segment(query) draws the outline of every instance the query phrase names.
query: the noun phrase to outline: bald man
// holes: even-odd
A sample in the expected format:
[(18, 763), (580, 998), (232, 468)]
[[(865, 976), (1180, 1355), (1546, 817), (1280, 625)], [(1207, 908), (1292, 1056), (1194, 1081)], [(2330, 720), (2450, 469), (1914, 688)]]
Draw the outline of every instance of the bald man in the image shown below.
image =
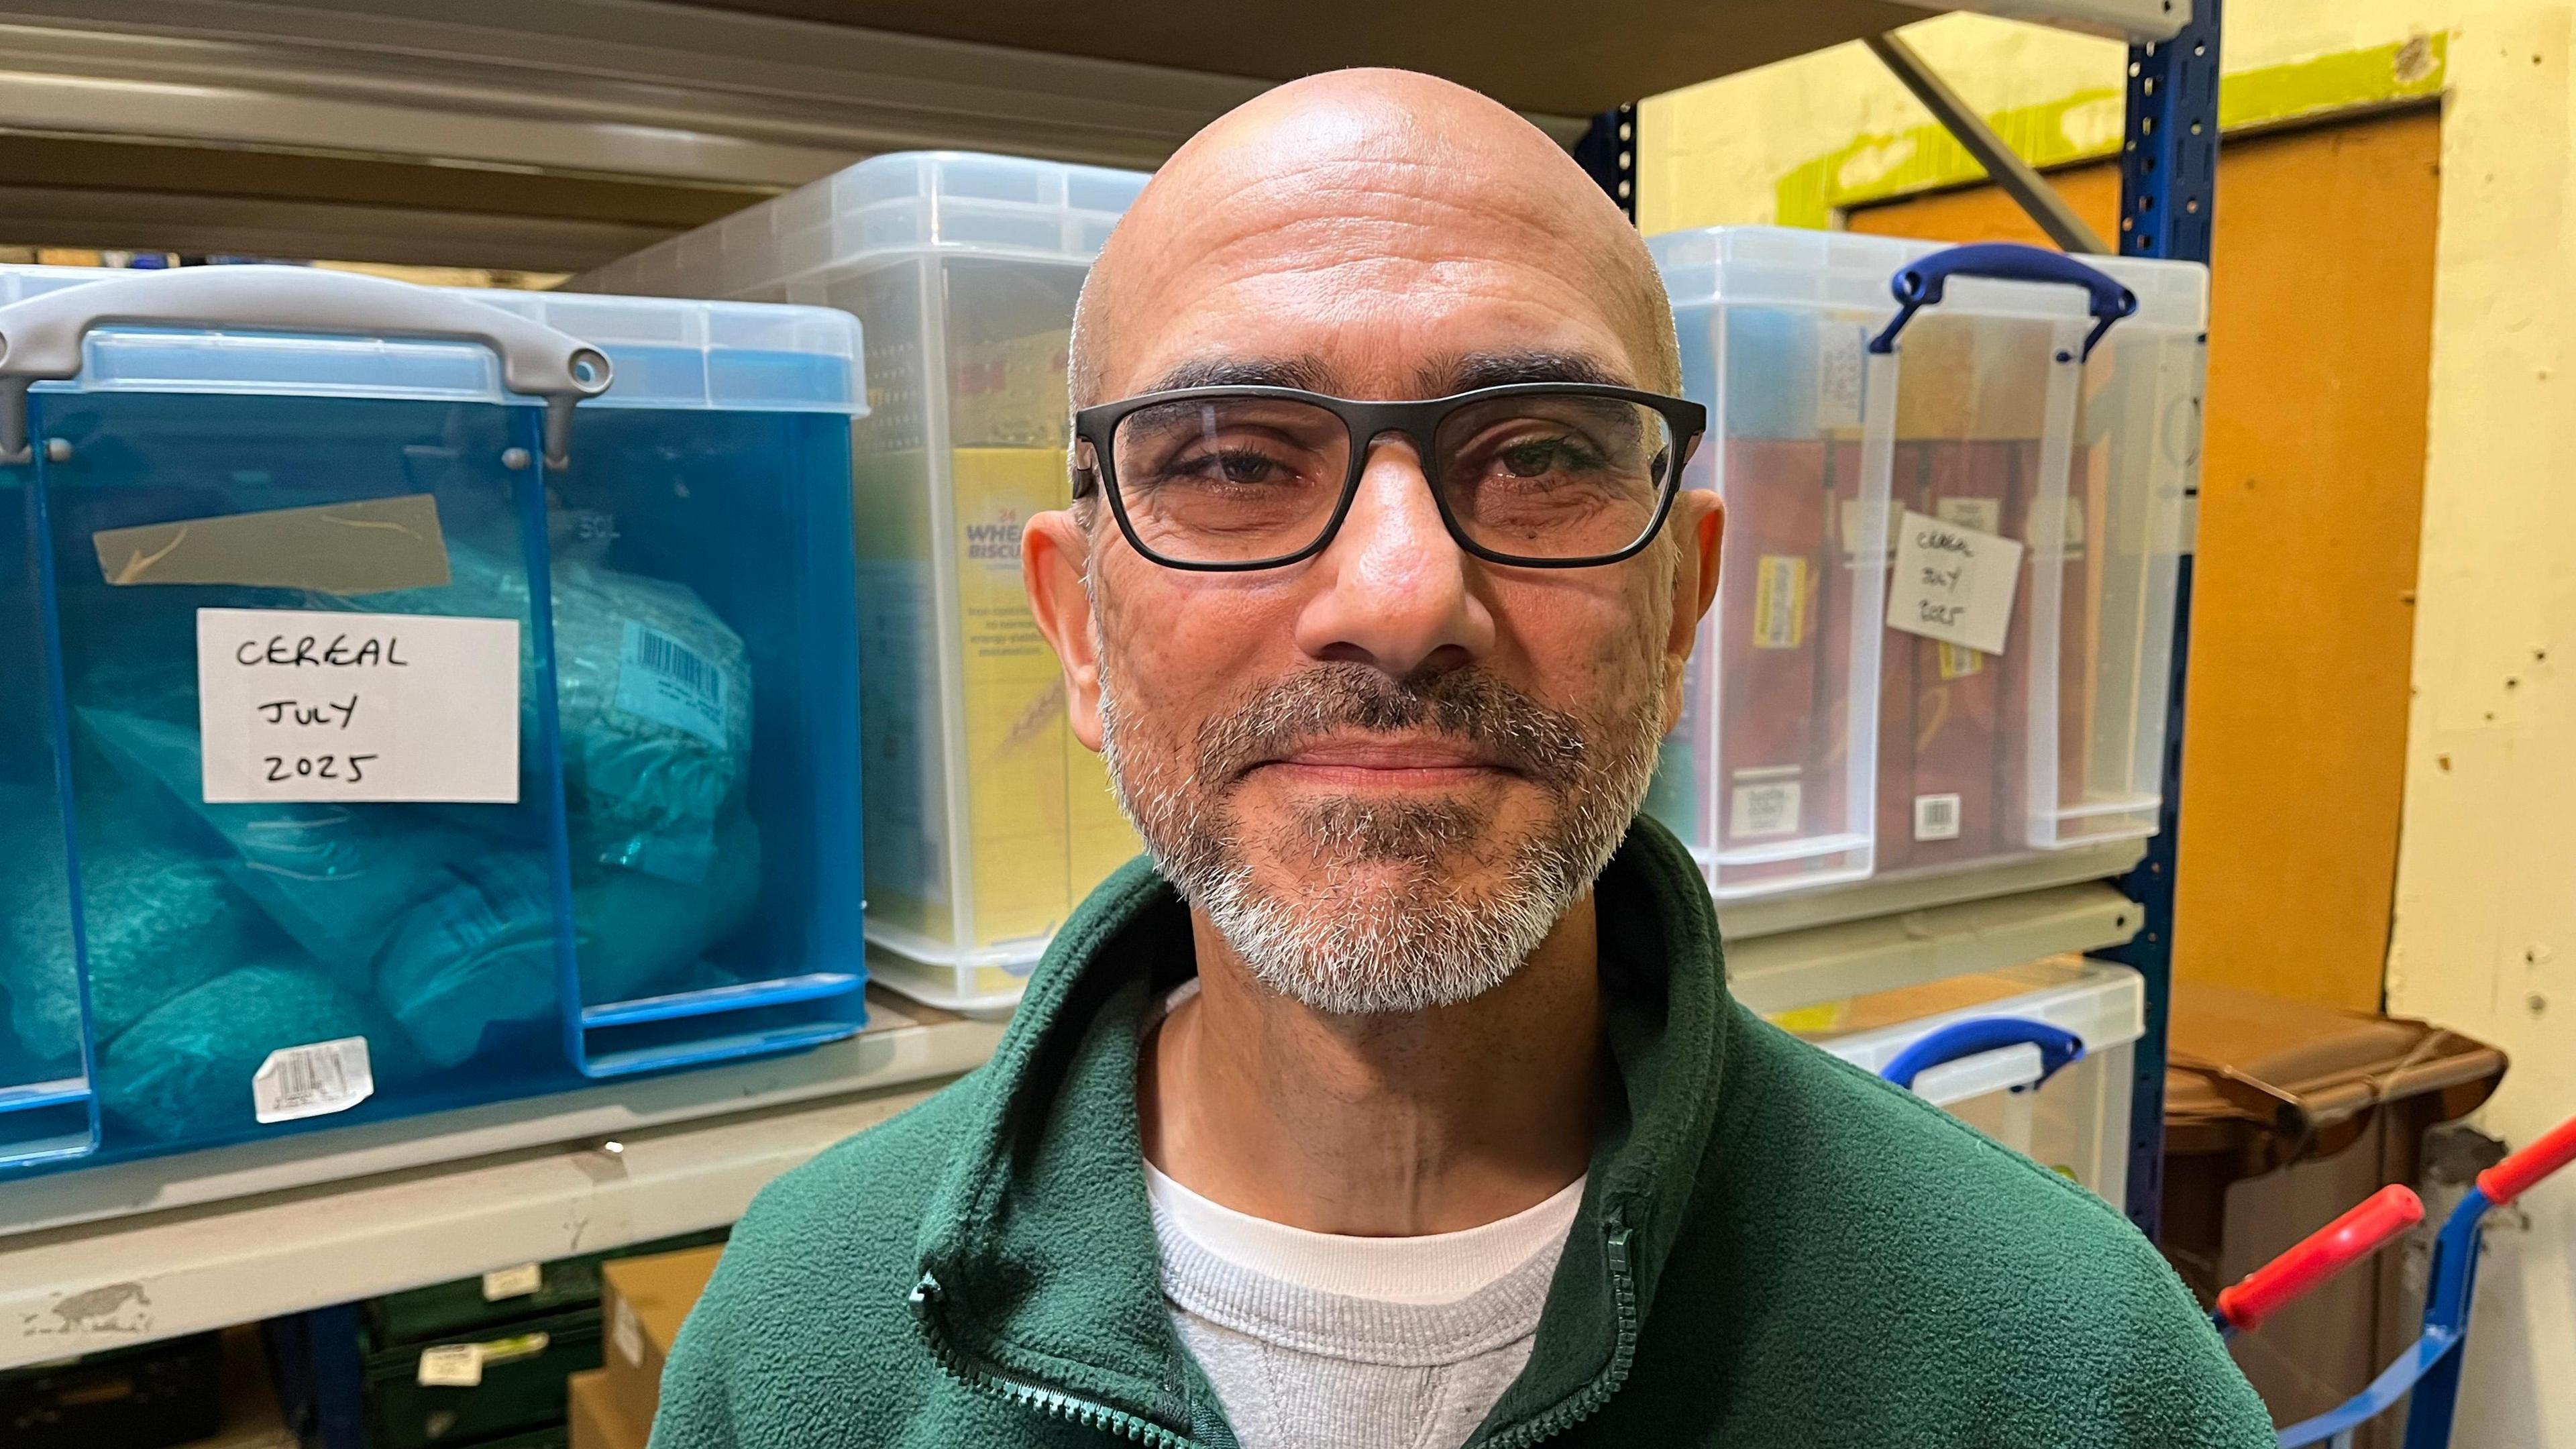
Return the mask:
[(1678, 486), (1706, 418), (1678, 390), (1673, 322), (1643, 245), (1594, 185), (1541, 134), (1485, 98), (1419, 75), (1348, 71), (1280, 87), (1207, 128), (1149, 184), (1092, 271), (1077, 314), (1070, 508), (1029, 522), (1022, 556), (1034, 614), (1062, 662), (1076, 734), (1100, 751), (1150, 854), (1103, 885), (1057, 938), (989, 1067), (773, 1184), (746, 1217), (670, 1362), (654, 1444), (664, 1449), (888, 1445), (1422, 1446), (2269, 1445), (2266, 1415), (2161, 1259), (2103, 1203), (1920, 1102), (1772, 1029), (1728, 998), (1709, 896), (1688, 853), (1638, 811), (1714, 581), (1722, 519), (1714, 496)]

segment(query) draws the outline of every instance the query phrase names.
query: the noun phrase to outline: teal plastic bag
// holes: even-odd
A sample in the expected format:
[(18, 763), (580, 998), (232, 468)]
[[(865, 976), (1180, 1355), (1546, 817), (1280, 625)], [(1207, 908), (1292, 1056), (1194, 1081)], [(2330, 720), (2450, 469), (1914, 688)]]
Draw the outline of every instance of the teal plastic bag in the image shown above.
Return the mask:
[(231, 971), (159, 1005), (109, 1042), (98, 1063), (97, 1087), (103, 1109), (125, 1127), (156, 1140), (201, 1138), (259, 1129), (253, 1080), (273, 1051), (363, 1037), (375, 1092), (416, 1079), (419, 1063), (400, 1033), (380, 1012), (312, 969), (268, 962)]
[[(683, 585), (608, 569), (575, 557), (554, 566), (551, 593), (557, 706), (568, 811), (594, 860), (690, 883), (701, 881), (713, 862), (717, 821), (743, 789), (751, 746), (753, 681), (744, 642), (695, 593)], [(307, 597), (318, 608), (502, 618), (528, 618), (530, 603), (526, 570), (489, 551), (451, 544), (448, 586), (347, 598), (318, 593)], [(536, 679), (534, 631), (522, 630), (524, 678)]]
[(450, 864), (478, 859), (501, 847), (495, 837), (422, 807), (308, 802), (205, 804), (202, 799), (199, 740), (193, 729), (125, 711), (85, 708), (76, 713), (87, 738), (130, 784), (155, 788), (228, 850), (220, 874), (345, 987), (363, 992), (371, 979), (373, 964), (404, 916), (447, 887)]
[[(558, 1011), (559, 963), (553, 878), (545, 855), (532, 851), (504, 851), (449, 867), (445, 888), (405, 915), (381, 957), (375, 975), (376, 994), (428, 1061), (445, 1067), (475, 1055), (492, 1026), (546, 1020)], [(686, 885), (618, 867), (582, 863), (575, 868), (572, 895), (583, 1003), (600, 1006), (670, 989), (708, 950), (742, 929), (756, 907), (760, 875), (759, 835), (746, 816), (729, 818), (701, 882)]]
[[(238, 897), (215, 862), (171, 838), (175, 822), (147, 791), (105, 785), (83, 812), (80, 869), (92, 1028), (100, 1039), (110, 1037), (163, 1002), (239, 964), (250, 939), (247, 903)], [(29, 1057), (40, 1062), (76, 1058), (82, 1041), (82, 1007), (67, 883), (51, 870), (0, 870), (0, 983), (6, 984), (10, 1024)], [(34, 840), (6, 844), (9, 860), (39, 859)], [(17, 828), (60, 829), (51, 808)]]

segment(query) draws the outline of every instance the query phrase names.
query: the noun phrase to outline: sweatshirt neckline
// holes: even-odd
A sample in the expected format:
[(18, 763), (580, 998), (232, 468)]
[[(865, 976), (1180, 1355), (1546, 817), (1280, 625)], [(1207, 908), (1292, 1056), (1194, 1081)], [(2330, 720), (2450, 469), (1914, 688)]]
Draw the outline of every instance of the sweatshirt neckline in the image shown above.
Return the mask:
[(1457, 1231), (1404, 1237), (1376, 1237), (1323, 1233), (1265, 1220), (1208, 1199), (1146, 1162), (1148, 1197), (1166, 1255), (1175, 1235), (1222, 1264), (1307, 1293), (1363, 1299), (1413, 1308), (1442, 1306), (1471, 1298), (1542, 1254), (1552, 1262), (1576, 1220), (1586, 1180), (1581, 1177), (1537, 1204), (1492, 1222)]

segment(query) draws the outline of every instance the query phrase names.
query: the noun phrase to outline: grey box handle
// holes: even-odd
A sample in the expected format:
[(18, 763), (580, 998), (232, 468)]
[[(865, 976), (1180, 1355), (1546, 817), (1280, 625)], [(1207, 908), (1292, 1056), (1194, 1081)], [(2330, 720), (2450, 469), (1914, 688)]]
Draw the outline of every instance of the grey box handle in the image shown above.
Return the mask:
[(0, 462), (28, 461), (26, 390), (32, 382), (68, 380), (79, 376), (87, 333), (106, 325), (156, 325), (475, 341), (499, 357), (507, 390), (547, 402), (544, 448), (549, 466), (563, 466), (573, 404), (607, 390), (614, 372), (601, 351), (555, 328), (446, 292), (364, 274), (285, 266), (243, 265), (190, 267), (83, 283), (0, 306)]

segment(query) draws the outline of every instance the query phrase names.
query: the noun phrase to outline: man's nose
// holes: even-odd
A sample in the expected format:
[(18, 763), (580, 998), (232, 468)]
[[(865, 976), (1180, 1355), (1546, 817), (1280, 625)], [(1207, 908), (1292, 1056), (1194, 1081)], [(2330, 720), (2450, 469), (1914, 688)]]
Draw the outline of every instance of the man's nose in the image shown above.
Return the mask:
[(1485, 655), (1494, 645), (1495, 627), (1491, 611), (1472, 589), (1474, 561), (1458, 548), (1445, 527), (1414, 443), (1392, 434), (1373, 442), (1357, 494), (1333, 542), (1313, 563), (1321, 584), (1298, 617), (1297, 643), (1311, 658), (1365, 662), (1399, 678), (1423, 669), (1453, 669)]

